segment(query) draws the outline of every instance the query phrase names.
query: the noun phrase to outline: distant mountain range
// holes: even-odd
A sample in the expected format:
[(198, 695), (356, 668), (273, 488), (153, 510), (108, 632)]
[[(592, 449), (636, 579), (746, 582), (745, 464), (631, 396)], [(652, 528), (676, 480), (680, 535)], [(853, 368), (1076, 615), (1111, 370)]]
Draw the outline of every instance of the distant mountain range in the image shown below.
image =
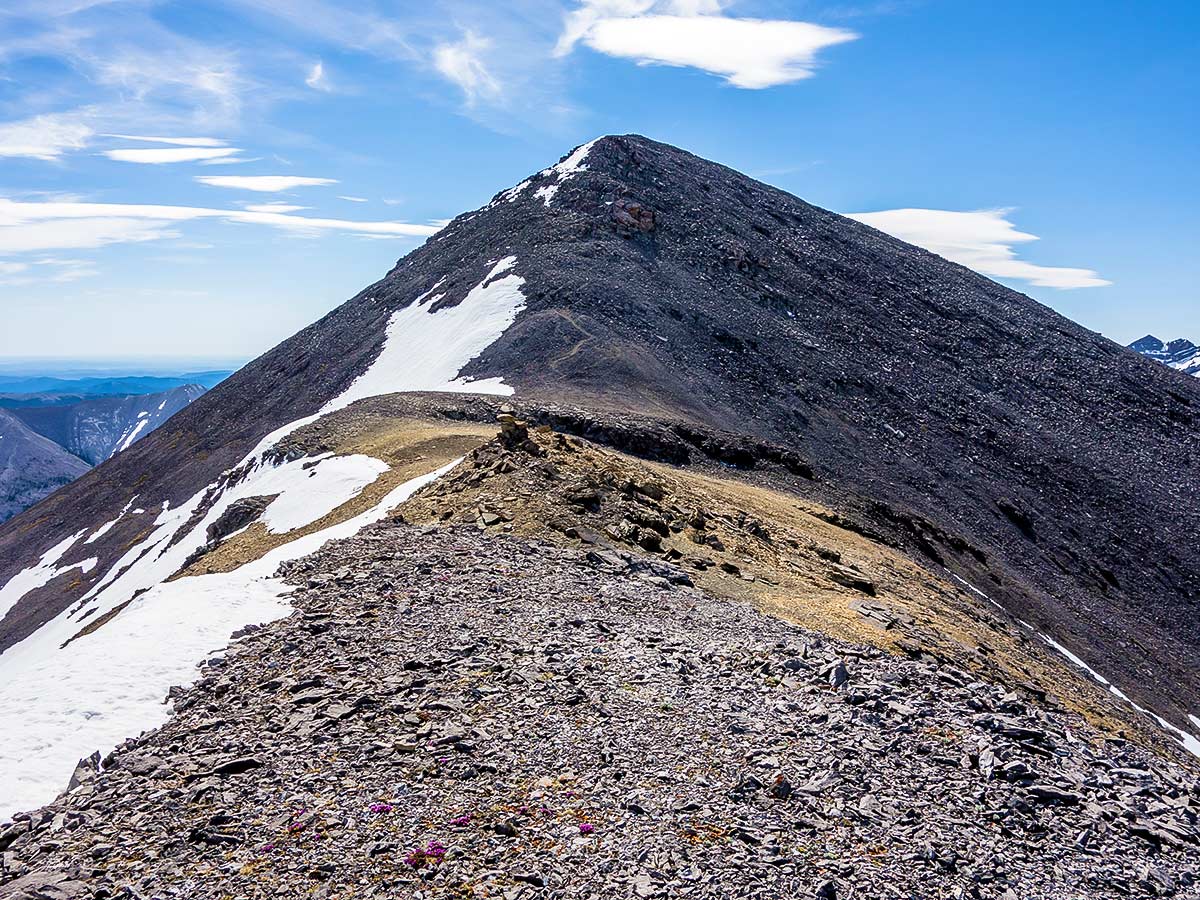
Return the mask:
[(180, 410), (205, 393), (205, 388), (197, 384), (188, 384), (161, 392), (130, 396), (98, 397), (68, 404), (13, 407), (11, 413), (40, 435), (48, 438), (91, 465), (97, 465), (152, 431)]
[(1191, 375), (1200, 377), (1200, 347), (1188, 340), (1181, 338), (1166, 343), (1153, 335), (1148, 335), (1128, 345), (1130, 349)]
[[(67, 379), (48, 377), (0, 376), (0, 522), (12, 517), (144, 437), (206, 392), (206, 386), (199, 382), (179, 384), (176, 377), (144, 376)], [(225, 373), (209, 372), (197, 374), (211, 385), (219, 382)], [(164, 385), (164, 389), (147, 392), (138, 389)], [(32, 392), (19, 392), (13, 388), (34, 388)]]
[(42, 375), (0, 375), (0, 408), (11, 408), (21, 406), (41, 406), (53, 403), (72, 403), (85, 398), (142, 395), (167, 391), (192, 384), (209, 390), (229, 375), (228, 371), (211, 370), (184, 374), (177, 376), (131, 376), (107, 375), (73, 378), (66, 378)]
[(55, 490), (83, 475), (91, 466), (50, 440), (38, 434), (10, 412), (0, 408), (0, 521), (6, 520), (27, 508)]

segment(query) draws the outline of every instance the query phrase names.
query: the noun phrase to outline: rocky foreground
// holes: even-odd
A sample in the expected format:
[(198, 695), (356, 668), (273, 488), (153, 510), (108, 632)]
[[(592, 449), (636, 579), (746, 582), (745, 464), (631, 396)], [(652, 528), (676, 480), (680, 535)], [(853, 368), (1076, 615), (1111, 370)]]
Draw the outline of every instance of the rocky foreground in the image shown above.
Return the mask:
[(1200, 780), (1128, 743), (1105, 742), (1081, 720), (1020, 691), (974, 681), (957, 669), (842, 645), (698, 590), (682, 570), (609, 550), (573, 550), (461, 528), (423, 528), (388, 522), (292, 565), (295, 615), (239, 638), (224, 657), (208, 661), (196, 686), (174, 693), (176, 713), (166, 726), (77, 771), (73, 791), (1, 832), (3, 898), (504, 897), (572, 897), (1059, 898), (1198, 895)]

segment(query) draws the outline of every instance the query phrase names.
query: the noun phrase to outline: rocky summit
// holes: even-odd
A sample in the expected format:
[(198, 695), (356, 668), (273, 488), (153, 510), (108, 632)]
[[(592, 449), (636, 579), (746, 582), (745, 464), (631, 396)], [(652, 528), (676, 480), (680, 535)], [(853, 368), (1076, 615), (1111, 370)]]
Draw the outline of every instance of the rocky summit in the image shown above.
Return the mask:
[(594, 140), (451, 223), (359, 295), (209, 391), (143, 438), (0, 528), (0, 898), (290, 897), (504, 897), (1110, 898), (1200, 895), (1200, 732), (1197, 426), (1200, 385), (970, 271), (715, 164), (636, 135)]

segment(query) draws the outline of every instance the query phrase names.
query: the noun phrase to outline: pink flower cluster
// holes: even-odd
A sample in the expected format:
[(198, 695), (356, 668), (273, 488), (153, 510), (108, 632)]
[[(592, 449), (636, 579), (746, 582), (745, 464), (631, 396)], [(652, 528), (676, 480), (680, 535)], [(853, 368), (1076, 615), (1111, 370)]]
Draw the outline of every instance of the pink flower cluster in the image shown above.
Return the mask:
[(430, 840), (424, 849), (419, 848), (412, 851), (405, 857), (405, 863), (415, 869), (421, 868), (427, 865), (436, 866), (442, 862), (447, 851), (446, 847), (437, 840)]

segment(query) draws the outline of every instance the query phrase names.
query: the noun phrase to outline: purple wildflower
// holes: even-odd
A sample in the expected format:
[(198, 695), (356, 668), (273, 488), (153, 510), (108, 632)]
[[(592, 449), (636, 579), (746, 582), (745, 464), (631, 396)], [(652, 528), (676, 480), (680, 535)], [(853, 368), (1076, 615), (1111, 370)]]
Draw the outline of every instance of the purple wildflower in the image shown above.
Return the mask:
[(437, 840), (430, 840), (424, 848), (419, 848), (412, 851), (405, 857), (405, 863), (414, 869), (418, 869), (428, 865), (437, 865), (441, 863), (447, 851), (446, 847)]
[(581, 835), (588, 835), (594, 833), (596, 829), (594, 825), (590, 823), (581, 823), (579, 826), (579, 831)]
[(450, 824), (454, 826), (462, 827), (470, 824), (472, 820), (472, 816), (469, 814), (465, 814), (450, 820)]
[(369, 808), (370, 812), (378, 814), (381, 813), (387, 813), (392, 812), (394, 808), (391, 804), (385, 803), (372, 803)]

